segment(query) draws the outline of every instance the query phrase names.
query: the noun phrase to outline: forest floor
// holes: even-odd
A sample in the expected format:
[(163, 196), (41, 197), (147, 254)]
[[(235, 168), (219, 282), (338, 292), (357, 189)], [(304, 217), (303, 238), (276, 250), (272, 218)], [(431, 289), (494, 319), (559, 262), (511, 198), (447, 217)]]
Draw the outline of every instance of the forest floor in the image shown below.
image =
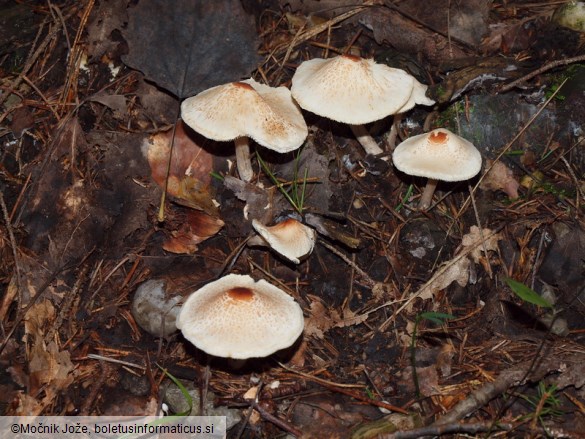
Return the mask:
[[(352, 438), (445, 436), (456, 437), (585, 437), (585, 132), (585, 34), (557, 24), (564, 1), (479, 0), (422, 2), (415, 1), (287, 1), (141, 2), (124, 0), (35, 2), (0, 2), (0, 208), (0, 415), (157, 415), (163, 401), (175, 412), (183, 411), (186, 399), (168, 376), (179, 379), (193, 396), (196, 413), (228, 416), (229, 437), (279, 437)], [(428, 210), (416, 207), (427, 179), (408, 176), (391, 166), (391, 116), (366, 126), (386, 153), (367, 156), (347, 126), (303, 111), (310, 133), (300, 150), (278, 155), (252, 142), (254, 178), (248, 183), (237, 179), (232, 142), (214, 142), (189, 129), (179, 119), (179, 102), (209, 87), (250, 77), (272, 86), (290, 86), (295, 70), (303, 61), (343, 54), (370, 58), (406, 71), (428, 86), (427, 96), (437, 103), (407, 111), (398, 125), (397, 142), (434, 128), (446, 128), (472, 142), (481, 152), (484, 167), (476, 177), (460, 183), (440, 183)], [(137, 317), (132, 305), (137, 288), (162, 279), (167, 298), (186, 296), (227, 273), (248, 274), (278, 286), (300, 303), (305, 319), (305, 331), (293, 346), (270, 357), (252, 359), (240, 366), (197, 349), (177, 331), (160, 338), (141, 329), (158, 317)], [(266, 248), (245, 245), (254, 233), (251, 220), (273, 224), (293, 214), (318, 231), (313, 252), (296, 265)]]

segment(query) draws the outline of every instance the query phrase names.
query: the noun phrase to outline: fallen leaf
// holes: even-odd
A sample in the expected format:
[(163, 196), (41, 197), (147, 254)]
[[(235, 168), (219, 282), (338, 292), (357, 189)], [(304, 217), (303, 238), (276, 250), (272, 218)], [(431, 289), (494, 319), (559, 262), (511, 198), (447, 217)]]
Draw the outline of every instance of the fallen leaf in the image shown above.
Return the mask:
[[(250, 222), (255, 219), (264, 224), (270, 222), (273, 216), (273, 212), (277, 211), (274, 203), (276, 188), (266, 189), (260, 186), (250, 183), (245, 182), (232, 176), (226, 176), (224, 180), (224, 185), (234, 193), (238, 199), (246, 202), (243, 212), (244, 218)], [(282, 203), (282, 196), (280, 200)]]
[(58, 393), (69, 386), (73, 381), (73, 365), (68, 351), (60, 351), (56, 343), (51, 340), (47, 345), (44, 338), (47, 327), (54, 322), (56, 314), (55, 308), (49, 300), (42, 300), (31, 307), (26, 314), (25, 321), (26, 359), (28, 363), (29, 377), (28, 393), (32, 396), (37, 394), (42, 387), (44, 396), (38, 405), (26, 398), (21, 401), (31, 406), (23, 409), (36, 411), (54, 403), (54, 399)]
[[(498, 251), (498, 241), (502, 239), (501, 235), (498, 233), (493, 233), (493, 231), (487, 228), (482, 229), (481, 234), (478, 226), (471, 226), (469, 233), (463, 236), (461, 245), (464, 250), (470, 248), (472, 249), (469, 254), (475, 263), (479, 263), (480, 261), (481, 255), (484, 250), (491, 251)], [(482, 242), (483, 238), (485, 238), (485, 242)]]
[[(456, 281), (462, 287), (466, 286), (469, 280), (469, 268), (472, 259), (476, 263), (480, 263), (484, 249), (484, 244), (487, 251), (496, 251), (498, 248), (498, 241), (502, 239), (501, 235), (487, 228), (482, 229), (481, 234), (478, 226), (471, 226), (469, 233), (463, 236), (461, 245), (457, 250), (454, 258), (441, 265), (437, 272), (442, 274), (436, 275), (419, 290), (418, 297), (424, 300), (432, 298), (435, 293), (449, 286), (451, 283)], [(485, 239), (482, 241), (482, 232)], [(467, 254), (461, 258), (462, 253)]]
[(178, 230), (171, 232), (171, 237), (166, 240), (163, 244), (163, 249), (169, 252), (177, 254), (193, 254), (198, 249), (197, 244), (215, 235), (223, 227), (224, 223), (221, 219), (208, 215), (200, 211), (189, 210), (185, 211), (184, 222), (180, 225)]
[(490, 160), (486, 160), (486, 168), (490, 170), (485, 174), (480, 183), (480, 189), (485, 190), (496, 191), (500, 190), (506, 193), (510, 199), (514, 199), (518, 198), (518, 194), (519, 182), (514, 177), (513, 171), (500, 161), (494, 163)]
[(127, 9), (127, 0), (102, 0), (97, 8), (92, 11), (87, 28), (87, 45), (88, 55), (94, 60), (100, 59), (105, 54), (113, 51), (118, 47), (119, 42), (112, 39), (111, 35), (114, 30), (121, 29), (127, 20), (126, 7)]
[[(214, 192), (211, 186), (212, 155), (202, 148), (186, 133), (183, 123), (179, 121), (175, 131), (173, 152), (169, 172), (167, 193), (176, 198), (179, 203), (195, 209), (201, 210), (212, 216), (218, 216), (218, 208), (213, 198)], [(173, 135), (173, 129), (150, 136), (143, 143), (143, 152), (147, 159), (151, 168), (151, 175), (154, 180), (161, 188), (165, 187), (171, 143)]]
[(259, 44), (254, 17), (246, 14), (239, 0), (176, 0), (171, 2), (164, 0), (140, 1), (135, 7), (128, 10), (129, 19), (127, 28), (122, 30), (123, 35), (127, 42), (129, 53), (121, 58), (127, 65), (143, 72), (147, 78), (180, 98), (194, 95), (210, 87), (248, 77), (259, 61), (257, 51)]
[(126, 99), (124, 95), (112, 95), (105, 92), (99, 92), (90, 97), (89, 100), (99, 103), (109, 108), (113, 111), (114, 117), (118, 119), (123, 119), (127, 112)]

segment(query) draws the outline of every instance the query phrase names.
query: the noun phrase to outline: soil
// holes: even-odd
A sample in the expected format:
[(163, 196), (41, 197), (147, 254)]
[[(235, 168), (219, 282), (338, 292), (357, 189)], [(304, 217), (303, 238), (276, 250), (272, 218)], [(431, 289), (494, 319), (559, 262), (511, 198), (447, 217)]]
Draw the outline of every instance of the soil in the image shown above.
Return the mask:
[[(36, 2), (0, 2), (0, 208), (0, 415), (157, 415), (164, 401), (176, 412), (183, 411), (171, 399), (174, 376), (193, 394), (193, 406), (230, 419), (229, 437), (385, 438), (426, 436), (583, 437), (585, 426), (584, 348), (585, 284), (585, 40), (583, 32), (555, 24), (562, 2), (468, 0), (421, 6), (416, 0), (357, 2), (255, 0), (175, 3), (160, 18), (162, 28), (147, 32), (139, 20), (150, 23), (162, 12), (154, 5), (129, 0)], [(238, 179), (233, 142), (213, 142), (179, 121), (181, 100), (208, 87), (249, 77), (272, 86), (290, 87), (295, 70), (303, 61), (345, 54), (369, 58), (406, 71), (426, 86), (435, 106), (417, 106), (402, 115), (396, 142), (443, 126), (473, 143), (480, 150), (484, 164), (477, 176), (465, 182), (440, 182), (429, 209), (417, 208), (427, 180), (402, 173), (392, 165), (391, 116), (366, 126), (385, 153), (367, 156), (348, 126), (303, 110), (309, 133), (301, 149), (280, 155), (251, 141), (253, 181)], [(268, 357), (238, 362), (205, 354), (176, 331), (150, 328), (132, 305), (136, 290), (153, 280), (164, 314), (202, 287), (229, 273), (250, 275), (278, 286), (302, 307), (305, 330), (293, 345)], [(297, 263), (265, 246), (248, 245), (255, 234), (252, 219), (271, 226), (289, 218), (295, 218), (316, 232), (314, 248)], [(149, 42), (158, 31), (169, 33), (169, 41)], [(145, 321), (175, 324), (155, 313)], [(175, 12), (185, 26), (166, 21)]]

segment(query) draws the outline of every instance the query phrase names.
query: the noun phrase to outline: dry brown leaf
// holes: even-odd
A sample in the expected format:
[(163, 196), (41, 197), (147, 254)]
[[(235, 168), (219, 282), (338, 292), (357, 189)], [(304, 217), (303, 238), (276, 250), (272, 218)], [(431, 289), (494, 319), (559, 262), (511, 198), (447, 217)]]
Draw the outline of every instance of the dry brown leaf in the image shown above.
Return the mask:
[(334, 319), (334, 327), (345, 327), (349, 326), (358, 325), (362, 323), (367, 320), (369, 314), (365, 313), (360, 315), (357, 315), (347, 307), (343, 312), (343, 317), (341, 318), (338, 313), (334, 310), (331, 314)]
[(506, 193), (510, 199), (515, 199), (520, 195), (518, 194), (519, 182), (514, 178), (513, 171), (500, 161), (494, 163), (489, 159), (486, 163), (486, 168), (489, 170), (482, 179), (480, 183), (480, 189), (485, 190), (496, 191), (500, 190)]
[[(218, 210), (213, 198), (213, 191), (211, 187), (212, 155), (198, 145), (187, 133), (182, 122), (179, 122), (175, 131), (174, 146), (169, 174), (169, 180), (166, 192), (186, 206), (201, 210), (213, 216), (217, 216)], [(152, 136), (143, 143), (143, 152), (149, 162), (153, 179), (161, 188), (165, 187), (170, 149), (173, 129)]]
[(172, 253), (179, 254), (193, 254), (197, 249), (197, 244), (215, 235), (223, 227), (224, 223), (221, 219), (208, 215), (205, 212), (191, 210), (185, 212), (184, 220), (180, 225), (178, 230), (171, 232), (171, 237), (166, 240), (163, 244), (163, 249)]
[[(498, 251), (498, 241), (502, 239), (501, 235), (499, 233), (495, 233), (490, 229), (486, 228), (482, 229), (481, 234), (478, 226), (471, 226), (469, 234), (463, 235), (461, 247), (464, 249), (472, 249), (469, 254), (475, 263), (479, 263), (480, 261), (481, 255), (484, 250), (484, 244), (487, 251)], [(486, 241), (482, 243), (482, 234)]]
[[(417, 295), (423, 300), (432, 298), (435, 293), (449, 286), (452, 282), (456, 281), (459, 285), (463, 287), (467, 285), (469, 278), (469, 265), (472, 259), (476, 263), (480, 263), (484, 246), (487, 251), (496, 251), (498, 248), (498, 241), (502, 239), (500, 233), (495, 233), (491, 230), (487, 228), (482, 229), (481, 234), (478, 226), (471, 226), (469, 233), (463, 236), (461, 245), (458, 249), (457, 254), (454, 258), (443, 264), (439, 270), (443, 270), (440, 275), (436, 275), (420, 289)], [(485, 243), (482, 239), (482, 232), (485, 239)], [(462, 257), (462, 253), (466, 253), (466, 255)]]
[(97, 93), (89, 98), (92, 101), (97, 102), (111, 109), (115, 118), (119, 119), (123, 119), (127, 112), (126, 99), (124, 95), (116, 95), (108, 94), (104, 91)]
[(332, 328), (337, 327), (341, 328), (360, 324), (367, 320), (368, 313), (357, 315), (349, 309), (345, 309), (342, 317), (337, 310), (328, 310), (319, 299), (313, 296), (309, 296), (312, 300), (310, 307), (310, 317), (305, 320), (305, 327), (304, 332), (306, 336), (314, 336), (320, 339), (324, 338), (324, 334)]
[(26, 348), (26, 355), (29, 372), (29, 394), (34, 395), (42, 388), (45, 394), (39, 405), (33, 404), (25, 397), (21, 402), (28, 405), (22, 409), (27, 411), (41, 409), (51, 404), (59, 392), (69, 386), (73, 381), (73, 365), (68, 351), (60, 351), (56, 343), (52, 341), (47, 345), (44, 340), (46, 328), (53, 323), (56, 315), (55, 308), (49, 300), (43, 300), (31, 307), (28, 311), (25, 318)]
[(305, 336), (313, 336), (319, 339), (324, 339), (324, 333), (333, 327), (333, 322), (327, 310), (321, 301), (317, 298), (313, 296), (308, 296), (311, 300), (309, 312), (311, 316), (305, 319), (305, 328), (304, 330)]
[(460, 259), (454, 263), (450, 261), (442, 265), (444, 266), (450, 264), (450, 265), (442, 274), (438, 276), (431, 282), (424, 286), (419, 297), (424, 300), (432, 298), (435, 293), (449, 286), (452, 282), (456, 281), (462, 287), (468, 284), (467, 283), (469, 278), (469, 266), (470, 260), (466, 257)]

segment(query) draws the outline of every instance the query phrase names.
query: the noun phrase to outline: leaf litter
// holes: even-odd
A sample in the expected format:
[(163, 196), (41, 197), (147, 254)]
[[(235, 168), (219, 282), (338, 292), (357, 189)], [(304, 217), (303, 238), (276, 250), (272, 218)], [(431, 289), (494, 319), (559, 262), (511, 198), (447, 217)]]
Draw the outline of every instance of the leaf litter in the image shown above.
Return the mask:
[[(470, 80), (479, 70), (466, 71), (465, 62), (477, 64), (476, 49), (516, 56), (480, 67), (500, 79), (526, 71), (517, 48), (504, 38), (480, 41), (465, 35), (474, 1), (452, 4), (450, 36), (441, 35), (444, 20), (416, 14), (416, 4), (407, 0), (398, 9), (374, 4), (360, 10), (345, 2), (343, 11), (319, 11), (320, 2), (295, 2), (296, 10), (262, 11), (260, 6), (246, 1), (247, 15), (237, 1), (198, 3), (184, 19), (206, 28), (191, 45), (192, 28), (179, 26), (169, 46), (155, 29), (149, 42), (139, 25), (154, 18), (152, 5), (117, 1), (57, 6), (69, 28), (88, 16), (87, 39), (74, 43), (90, 53), (90, 62), (77, 82), (77, 67), (61, 65), (67, 44), (48, 45), (52, 38), (66, 38), (56, 13), (52, 32), (38, 37), (45, 51), (32, 52), (23, 74), (38, 89), (24, 85), (24, 77), (15, 72), (6, 88), (27, 98), (6, 103), (1, 119), (11, 122), (0, 172), (7, 209), (0, 235), (4, 265), (0, 273), (5, 291), (0, 314), (7, 336), (0, 339), (4, 402), (15, 413), (60, 413), (81, 409), (83, 413), (112, 413), (124, 406), (136, 413), (155, 410), (161, 374), (153, 368), (153, 381), (141, 373), (156, 362), (170, 367), (173, 374), (212, 390), (218, 404), (249, 404), (240, 398), (252, 386), (259, 386), (259, 417), (254, 425), (239, 425), (265, 437), (302, 427), (308, 434), (326, 409), (336, 413), (314, 434), (348, 437), (358, 424), (371, 434), (389, 426), (372, 404), (389, 401), (438, 419), (440, 411), (452, 411), (451, 418), (487, 425), (499, 420), (500, 395), (508, 390), (530, 394), (545, 375), (562, 385), (566, 404), (579, 403), (581, 383), (580, 332), (583, 308), (568, 296), (582, 284), (579, 260), (583, 231), (580, 214), (584, 203), (575, 187), (582, 172), (579, 145), (572, 134), (550, 120), (538, 125), (549, 141), (542, 151), (529, 137), (516, 143), (523, 160), (508, 159), (505, 174), (516, 182), (524, 172), (545, 177), (546, 185), (518, 188), (514, 200), (490, 187), (475, 191), (473, 209), (461, 187), (445, 185), (435, 207), (424, 215), (412, 208), (420, 189), (418, 179), (407, 180), (389, 168), (374, 176), (366, 170), (359, 147), (343, 128), (306, 114), (312, 133), (300, 155), (261, 157), (285, 189), (308, 168), (304, 216), (322, 229), (312, 257), (295, 268), (263, 250), (243, 246), (253, 217), (269, 223), (293, 210), (260, 165), (252, 184), (239, 181), (227, 164), (234, 150), (222, 144), (207, 142), (177, 126), (165, 223), (155, 220), (163, 187), (178, 102), (169, 93), (182, 97), (216, 84), (252, 76), (274, 85), (287, 84), (300, 61), (345, 52), (370, 56), (389, 40), (398, 48), (415, 47), (420, 56), (405, 63), (417, 67), (425, 83), (435, 82), (434, 92), (445, 86), (444, 106), (472, 131), (480, 112), (470, 108), (476, 98), (501, 99)], [(128, 311), (129, 299), (142, 281), (163, 275), (184, 296), (225, 271), (247, 273), (281, 283), (303, 306), (308, 325), (297, 349), (283, 355), (297, 370), (254, 361), (240, 372), (211, 361), (178, 338), (161, 344), (139, 330)], [(541, 293), (541, 278), (561, 301), (571, 332), (548, 342), (546, 354), (538, 352), (542, 329), (510, 327), (513, 318), (501, 312), (501, 302), (521, 302), (500, 280), (509, 276)], [(412, 406), (412, 378), (397, 375), (411, 367), (407, 348), (416, 314), (434, 309), (457, 316), (442, 328), (422, 327), (417, 338), (417, 369), (427, 398)], [(551, 36), (531, 12), (544, 7), (497, 4), (475, 16), (484, 25), (496, 17), (515, 26), (517, 18)], [(417, 227), (421, 217), (436, 224), (435, 247), (418, 259), (404, 248), (402, 234)], [(572, 57), (571, 44), (553, 46), (566, 35), (559, 30), (540, 53), (538, 32), (524, 32), (520, 46), (538, 65), (558, 53)], [(199, 62), (195, 73), (188, 57), (205, 58), (206, 53), (184, 51), (187, 45), (222, 55), (221, 47), (251, 55), (241, 64)], [(514, 136), (508, 119), (484, 153), (492, 159), (506, 147), (499, 141)], [(400, 128), (406, 136), (419, 133), (428, 110), (414, 110)], [(125, 370), (109, 361), (119, 359), (140, 366), (132, 372), (148, 386), (125, 385)], [(514, 92), (514, 96), (529, 102), (548, 79), (544, 76)], [(528, 377), (526, 358), (554, 358)], [(128, 61), (113, 81), (105, 65)], [(490, 396), (473, 410), (466, 396)], [(218, 25), (221, 14), (239, 29), (233, 32)], [(55, 79), (77, 85), (64, 95), (53, 93), (64, 85)], [(567, 413), (569, 431), (580, 431), (579, 421)], [(42, 65), (54, 65), (59, 74), (43, 75)], [(506, 415), (523, 416), (522, 408), (514, 404)], [(87, 354), (101, 353), (108, 363), (99, 363)], [(345, 385), (358, 386), (360, 392), (341, 393)], [(166, 55), (162, 62), (152, 63), (152, 53)], [(496, 394), (481, 386), (495, 380)], [(457, 76), (457, 85), (450, 93), (448, 79)], [(381, 121), (376, 132), (384, 133), (389, 121)], [(568, 114), (571, 108), (559, 101), (548, 107), (563, 107)], [(452, 345), (444, 361), (437, 352)], [(10, 231), (16, 236), (17, 248), (11, 248)], [(272, 426), (267, 413), (283, 422)], [(527, 121), (518, 108), (518, 125)], [(538, 317), (541, 311), (520, 303)], [(14, 265), (25, 275), (19, 283)], [(457, 98), (456, 112), (447, 102)], [(120, 58), (127, 42), (129, 54)]]

